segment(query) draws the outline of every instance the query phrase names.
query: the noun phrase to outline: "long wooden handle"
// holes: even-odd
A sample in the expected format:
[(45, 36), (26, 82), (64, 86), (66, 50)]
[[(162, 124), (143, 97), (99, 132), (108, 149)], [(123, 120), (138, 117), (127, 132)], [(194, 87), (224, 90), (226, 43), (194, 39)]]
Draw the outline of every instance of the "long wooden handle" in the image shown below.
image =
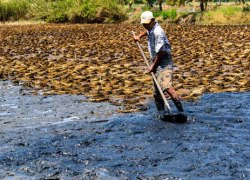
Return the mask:
[[(166, 106), (169, 112), (171, 112), (171, 109), (169, 104), (159, 84), (156, 78), (154, 73), (152, 71), (151, 74), (155, 83), (157, 87), (164, 102), (164, 103)], [(139, 48), (143, 58), (148, 67), (150, 67), (147, 59), (140, 44), (137, 40), (136, 43), (138, 47)], [(135, 36), (135, 33), (132, 31), (133, 36)]]

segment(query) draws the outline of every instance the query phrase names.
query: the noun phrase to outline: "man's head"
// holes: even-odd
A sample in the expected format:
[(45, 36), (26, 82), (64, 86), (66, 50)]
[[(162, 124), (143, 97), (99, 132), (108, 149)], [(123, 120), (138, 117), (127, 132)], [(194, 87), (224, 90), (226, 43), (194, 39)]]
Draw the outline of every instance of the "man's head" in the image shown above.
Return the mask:
[(155, 19), (152, 12), (150, 11), (146, 11), (142, 13), (141, 16), (141, 23), (144, 27), (145, 28), (148, 30), (150, 30), (155, 24)]

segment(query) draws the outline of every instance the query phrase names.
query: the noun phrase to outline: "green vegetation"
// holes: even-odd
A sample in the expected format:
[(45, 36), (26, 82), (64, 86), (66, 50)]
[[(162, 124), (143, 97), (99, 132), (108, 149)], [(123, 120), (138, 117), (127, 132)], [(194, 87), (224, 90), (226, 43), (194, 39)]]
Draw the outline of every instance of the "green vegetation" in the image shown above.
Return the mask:
[(162, 10), (162, 15), (163, 19), (172, 18), (170, 19), (175, 19), (177, 17), (177, 13), (176, 9), (169, 9), (171, 10), (163, 11)]
[[(237, 5), (233, 3), (229, 5), (224, 5), (218, 6), (218, 4), (208, 4), (208, 10), (200, 12), (197, 8), (200, 4), (198, 2), (179, 7), (186, 1), (182, 0), (163, 0), (165, 1), (157, 0), (0, 0), (0, 21), (18, 21), (23, 20), (36, 21), (40, 21), (52, 23), (62, 23), (66, 22), (79, 23), (109, 23), (122, 21), (129, 17), (129, 22), (139, 21), (141, 12), (147, 10), (152, 10), (157, 20), (169, 22), (188, 22), (186, 18), (196, 20), (195, 24), (250, 24), (250, 6), (246, 3), (243, 5)], [(163, 9), (157, 6), (164, 1)]]
[(125, 11), (123, 5), (116, 0), (0, 0), (0, 21), (18, 20), (23, 19), (43, 20), (47, 22), (59, 23), (64, 22), (84, 22), (88, 23), (101, 22), (113, 22), (120, 21), (126, 19), (126, 8)]
[(247, 5), (243, 7), (243, 12), (250, 12), (250, 5), (246, 4)]
[(29, 10), (27, 14), (30, 20), (31, 19), (39, 20), (43, 20), (47, 22), (55, 22), (53, 23), (65, 22), (68, 20), (67, 16), (67, 12), (70, 7), (71, 9), (71, 6), (72, 0), (57, 1), (47, 2), (44, 0), (37, 0), (31, 2)]
[(1, 0), (0, 3), (0, 21), (13, 20), (17, 20), (24, 17), (27, 13), (28, 12), (29, 4), (27, 0)]
[(184, 5), (185, 4), (185, 0), (166, 0), (166, 2), (167, 4), (172, 6), (177, 5), (177, 6)]
[(173, 8), (172, 9), (161, 11), (157, 11), (153, 12), (154, 16), (157, 17), (161, 16), (163, 19), (168, 19), (168, 18), (173, 20), (174, 19), (177, 17), (177, 10)]
[(234, 5), (236, 6), (219, 6), (214, 10), (212, 10), (206, 11), (201, 14), (197, 16), (196, 20), (197, 24), (218, 24), (223, 25), (228, 24), (235, 25), (246, 24), (250, 24), (250, 14), (249, 7), (248, 5), (244, 6), (238, 6)]

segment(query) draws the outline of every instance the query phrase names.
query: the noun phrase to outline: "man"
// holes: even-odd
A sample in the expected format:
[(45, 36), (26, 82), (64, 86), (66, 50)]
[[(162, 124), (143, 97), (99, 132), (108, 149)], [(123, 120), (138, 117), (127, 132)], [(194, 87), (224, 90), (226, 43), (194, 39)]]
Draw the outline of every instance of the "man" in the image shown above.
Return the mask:
[[(152, 61), (152, 63), (148, 70), (149, 73), (153, 72), (156, 76), (157, 80), (159, 83), (166, 97), (170, 96), (177, 108), (179, 112), (184, 112), (180, 98), (172, 86), (173, 63), (171, 53), (171, 47), (167, 38), (163, 30), (154, 17), (152, 12), (146, 11), (141, 14), (141, 23), (146, 30), (137, 36), (135, 34), (134, 39), (136, 41), (140, 41), (140, 39), (146, 36), (148, 37), (148, 47)], [(154, 97), (156, 106), (160, 117), (164, 116), (164, 102), (159, 92), (155, 83), (154, 84)]]

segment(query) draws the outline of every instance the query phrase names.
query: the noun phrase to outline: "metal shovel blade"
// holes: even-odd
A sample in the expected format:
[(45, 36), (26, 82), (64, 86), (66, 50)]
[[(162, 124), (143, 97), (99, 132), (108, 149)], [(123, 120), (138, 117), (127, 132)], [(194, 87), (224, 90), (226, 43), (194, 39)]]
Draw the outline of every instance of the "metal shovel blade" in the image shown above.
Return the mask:
[(169, 114), (164, 114), (164, 117), (160, 120), (173, 123), (183, 123), (187, 122), (187, 118), (189, 118), (184, 114), (180, 114), (176, 113), (176, 114), (171, 113)]

